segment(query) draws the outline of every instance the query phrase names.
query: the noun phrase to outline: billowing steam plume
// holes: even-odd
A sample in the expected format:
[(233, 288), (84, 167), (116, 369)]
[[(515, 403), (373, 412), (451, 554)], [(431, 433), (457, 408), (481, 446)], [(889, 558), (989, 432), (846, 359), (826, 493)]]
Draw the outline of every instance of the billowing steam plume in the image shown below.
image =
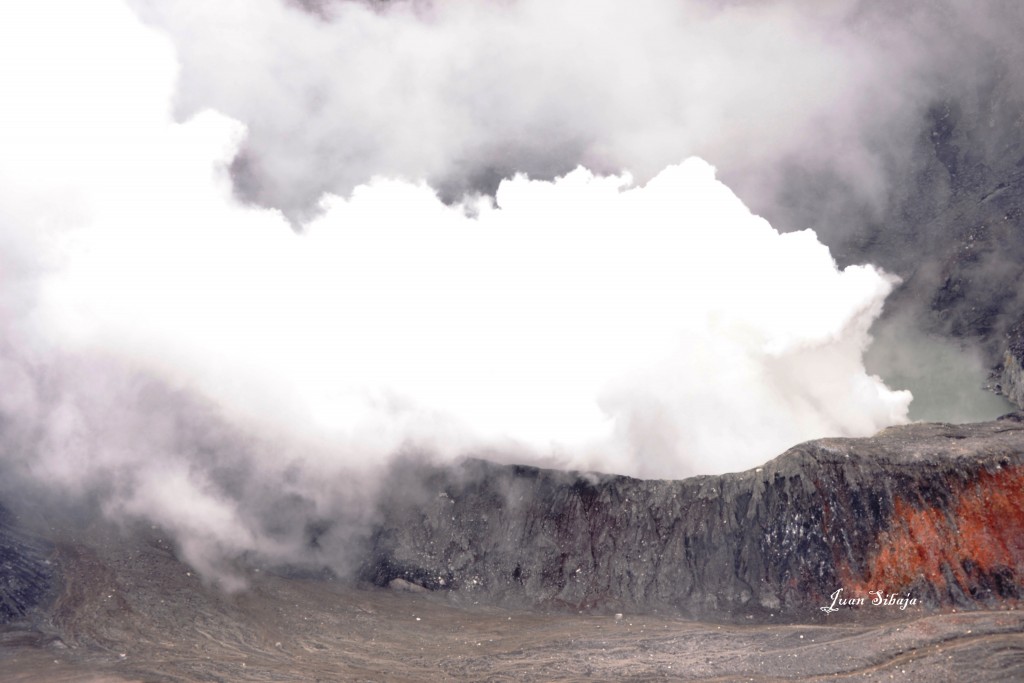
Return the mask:
[[(3, 466), (7, 480), (97, 499), (109, 516), (157, 522), (174, 533), (188, 562), (231, 585), (230, 559), (248, 552), (280, 560), (306, 554), (311, 520), (359, 520), (377, 471), (397, 452), (455, 457), (469, 453), (667, 478), (751, 467), (800, 440), (829, 435), (862, 435), (906, 419), (909, 393), (890, 390), (861, 364), (869, 330), (895, 280), (868, 265), (839, 269), (810, 230), (780, 234), (749, 210), (694, 153), (703, 153), (766, 198), (774, 192), (765, 163), (836, 160), (865, 196), (878, 195), (883, 175), (871, 135), (904, 125), (920, 54), (897, 46), (890, 31), (866, 31), (878, 17), (857, 19), (856, 4), (802, 13), (783, 3), (739, 5), (651, 0), (621, 8), (613, 3), (325, 3), (315, 12), (270, 0), (242, 3), (141, 2), (141, 15), (169, 30), (175, 45), (115, 0), (18, 5), (0, 24), (0, 82), (7, 104), (0, 113), (0, 225)], [(319, 534), (320, 559), (342, 563), (346, 530)]]

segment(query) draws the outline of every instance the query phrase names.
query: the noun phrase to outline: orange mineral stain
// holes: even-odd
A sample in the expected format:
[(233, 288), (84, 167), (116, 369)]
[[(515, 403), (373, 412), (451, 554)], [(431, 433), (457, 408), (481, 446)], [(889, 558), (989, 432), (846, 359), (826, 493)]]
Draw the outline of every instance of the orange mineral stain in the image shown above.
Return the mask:
[(1024, 576), (1024, 468), (1012, 467), (983, 473), (974, 481), (954, 491), (954, 501), (948, 510), (929, 505), (912, 504), (903, 499), (896, 499), (890, 528), (878, 536), (879, 551), (868, 562), (865, 576), (850, 583), (852, 588), (865, 590), (883, 586), (888, 590), (901, 590), (923, 578), (933, 585), (948, 588), (951, 579), (966, 593), (976, 584), (981, 575), (1009, 569), (1018, 577)]

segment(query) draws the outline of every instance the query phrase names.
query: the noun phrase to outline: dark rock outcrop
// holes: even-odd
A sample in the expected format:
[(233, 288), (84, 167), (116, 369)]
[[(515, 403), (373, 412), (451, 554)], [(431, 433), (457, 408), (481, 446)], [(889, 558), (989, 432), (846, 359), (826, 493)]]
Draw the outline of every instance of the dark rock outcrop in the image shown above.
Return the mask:
[(1024, 407), (1024, 320), (1011, 328), (1007, 334), (1007, 342), (1002, 364), (999, 368), (997, 390), (1018, 405)]
[(472, 460), (450, 467), (407, 467), (395, 474), (391, 495), (382, 502), (383, 521), (374, 538), (363, 576), (382, 586), (397, 578), (474, 599), (553, 608), (674, 612), (704, 618), (739, 616), (821, 619), (819, 608), (838, 587), (853, 595), (875, 590), (912, 596), (924, 607), (958, 606), (999, 607), (1019, 600), (1024, 583), (1024, 415), (1015, 413), (993, 422), (970, 425), (920, 424), (892, 428), (866, 439), (822, 439), (797, 446), (759, 468), (745, 472), (675, 481), (645, 481), (626, 477), (562, 472)]
[(49, 542), (27, 532), (20, 528), (14, 515), (0, 505), (0, 624), (7, 624), (26, 618), (34, 608), (45, 606), (54, 596), (57, 584), (56, 569), (49, 559), (53, 552), (53, 547)]

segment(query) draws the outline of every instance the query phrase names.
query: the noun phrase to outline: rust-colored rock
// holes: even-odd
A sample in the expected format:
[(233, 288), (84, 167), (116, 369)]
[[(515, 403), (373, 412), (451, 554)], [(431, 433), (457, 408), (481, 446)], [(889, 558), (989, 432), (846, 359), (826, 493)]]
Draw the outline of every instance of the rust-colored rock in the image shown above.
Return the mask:
[(858, 587), (884, 585), (893, 590), (909, 590), (920, 585), (922, 578), (933, 587), (940, 587), (947, 593), (956, 591), (975, 596), (995, 590), (1001, 598), (1018, 597), (1019, 577), (1024, 576), (1024, 470), (1019, 465), (980, 472), (975, 480), (965, 485), (955, 482), (951, 486), (954, 497), (951, 505), (945, 507), (897, 498), (888, 530), (879, 533), (879, 550), (869, 562), (867, 571)]

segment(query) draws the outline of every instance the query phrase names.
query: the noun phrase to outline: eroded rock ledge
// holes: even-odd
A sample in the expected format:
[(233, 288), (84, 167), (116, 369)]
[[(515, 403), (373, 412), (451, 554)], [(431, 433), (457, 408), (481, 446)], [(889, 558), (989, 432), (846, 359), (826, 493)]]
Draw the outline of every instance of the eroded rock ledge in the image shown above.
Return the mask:
[(952, 606), (1000, 607), (1015, 604), (1021, 595), (1024, 557), (1024, 413), (1012, 413), (996, 421), (969, 425), (919, 424), (891, 428), (867, 439), (825, 439), (798, 445), (759, 468), (739, 473), (674, 481), (645, 481), (626, 477), (562, 472), (470, 460), (455, 466), (406, 468), (397, 473), (381, 508), (382, 522), (372, 540), (363, 576), (382, 586), (397, 578), (428, 588), (488, 601), (553, 608), (673, 612), (707, 619), (734, 616), (818, 618), (828, 595), (842, 586), (848, 596), (874, 590), (913, 595), (924, 609)]

